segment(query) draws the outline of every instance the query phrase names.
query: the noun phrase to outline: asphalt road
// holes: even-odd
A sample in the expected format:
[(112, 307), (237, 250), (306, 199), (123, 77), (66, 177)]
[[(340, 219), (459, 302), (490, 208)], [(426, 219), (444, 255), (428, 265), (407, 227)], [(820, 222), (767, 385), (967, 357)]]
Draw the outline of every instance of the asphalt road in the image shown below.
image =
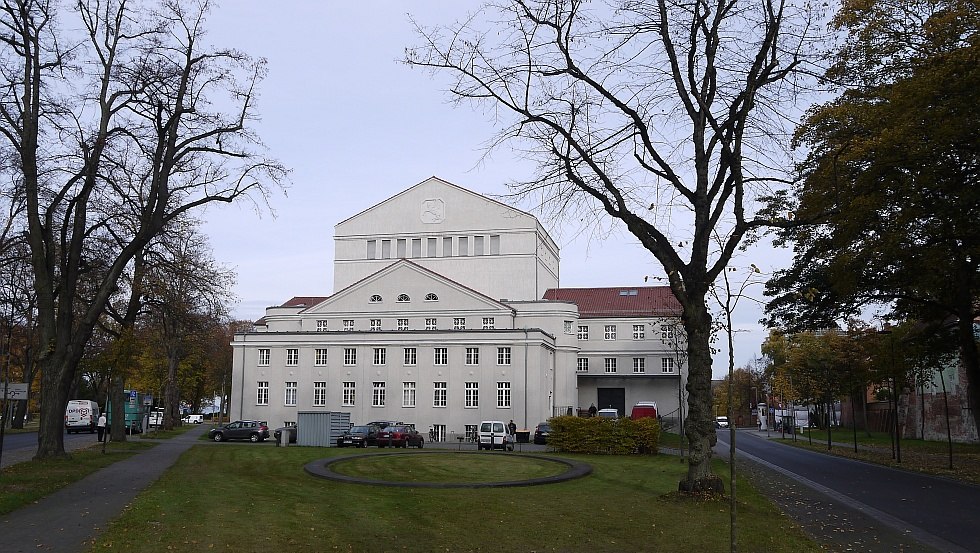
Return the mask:
[[(29, 460), (35, 455), (38, 445), (37, 432), (18, 433), (4, 434), (0, 463), (0, 467), (4, 467)], [(97, 434), (81, 433), (73, 433), (64, 435), (65, 450), (70, 452), (97, 444)]]
[[(814, 452), (767, 440), (764, 433), (749, 430), (736, 432), (736, 459), (757, 463), (769, 469), (767, 473), (789, 485), (801, 485), (823, 496), (824, 506), (798, 505), (796, 510), (802, 524), (806, 525), (808, 516), (827, 518), (828, 513), (839, 517), (870, 518), (881, 527), (891, 528), (897, 536), (874, 535), (871, 540), (896, 539), (895, 550), (899, 550), (898, 542), (908, 543), (910, 539), (939, 551), (961, 552), (980, 551), (980, 534), (975, 530), (980, 517), (980, 486), (973, 485)], [(728, 457), (728, 432), (720, 432), (716, 455)], [(859, 532), (871, 523), (858, 520), (849, 531)], [(796, 503), (805, 503), (810, 491), (804, 491)], [(785, 501), (793, 492), (776, 491)], [(910, 551), (920, 550), (902, 545), (901, 550)], [(758, 485), (759, 474), (754, 474), (753, 484)], [(781, 504), (792, 517), (793, 509)]]

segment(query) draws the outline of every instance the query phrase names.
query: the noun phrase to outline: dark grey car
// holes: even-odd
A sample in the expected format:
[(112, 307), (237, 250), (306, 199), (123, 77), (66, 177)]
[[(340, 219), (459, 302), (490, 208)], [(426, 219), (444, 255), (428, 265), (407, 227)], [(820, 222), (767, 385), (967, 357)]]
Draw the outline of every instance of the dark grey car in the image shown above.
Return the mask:
[(208, 434), (208, 438), (217, 442), (228, 440), (249, 440), (253, 442), (265, 441), (270, 436), (268, 427), (266, 421), (244, 420), (239, 420), (210, 430)]

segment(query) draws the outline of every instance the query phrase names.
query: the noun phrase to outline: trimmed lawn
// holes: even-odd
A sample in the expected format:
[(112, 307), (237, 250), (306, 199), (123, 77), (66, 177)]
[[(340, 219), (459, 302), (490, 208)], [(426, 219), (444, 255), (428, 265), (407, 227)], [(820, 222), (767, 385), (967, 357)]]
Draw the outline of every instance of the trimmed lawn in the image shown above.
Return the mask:
[[(309, 476), (301, 467), (309, 461), (330, 456), (348, 456), (361, 453), (331, 448), (274, 448), (238, 444), (221, 446), (197, 445), (185, 454), (172, 469), (135, 501), (94, 544), (91, 551), (260, 551), (305, 552), (336, 551), (499, 551), (626, 552), (727, 551), (729, 542), (729, 503), (727, 498), (686, 498), (673, 493), (687, 466), (672, 456), (570, 456), (593, 465), (593, 473), (587, 477), (557, 484), (516, 488), (448, 489), (397, 488), (335, 482)], [(470, 480), (477, 473), (513, 477), (555, 469), (520, 460), (520, 455), (497, 452), (471, 456), (473, 461), (462, 470), (438, 459), (422, 467), (418, 462), (437, 455), (411, 453), (340, 464), (344, 471), (370, 474), (375, 478), (404, 479), (406, 470), (424, 472), (427, 479)], [(745, 482), (739, 481), (739, 551), (781, 553), (822, 550)], [(716, 471), (727, 474), (727, 465), (717, 462)]]
[(330, 466), (332, 471), (339, 474), (373, 480), (381, 480), (391, 482), (426, 482), (449, 483), (498, 482), (532, 479), (556, 475), (566, 471), (568, 466), (549, 461), (519, 456), (496, 456), (465, 453), (438, 452), (425, 453), (378, 455), (367, 458), (356, 458), (349, 461), (340, 461)]

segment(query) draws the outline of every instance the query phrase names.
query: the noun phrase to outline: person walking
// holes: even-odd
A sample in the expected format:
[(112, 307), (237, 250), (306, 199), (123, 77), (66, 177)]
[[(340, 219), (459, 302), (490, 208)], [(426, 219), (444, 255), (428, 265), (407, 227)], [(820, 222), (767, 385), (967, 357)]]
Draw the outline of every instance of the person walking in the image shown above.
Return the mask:
[(98, 419), (96, 427), (97, 430), (98, 440), (100, 443), (104, 441), (105, 432), (106, 428), (107, 420), (105, 413), (101, 413)]
[(514, 419), (511, 419), (507, 426), (509, 435), (516, 435), (517, 426), (516, 425), (513, 420)]

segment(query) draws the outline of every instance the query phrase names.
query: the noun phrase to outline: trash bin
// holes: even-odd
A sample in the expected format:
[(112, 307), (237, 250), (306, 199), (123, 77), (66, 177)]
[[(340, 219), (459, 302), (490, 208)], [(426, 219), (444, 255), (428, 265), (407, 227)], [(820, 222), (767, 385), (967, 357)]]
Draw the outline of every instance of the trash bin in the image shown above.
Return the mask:
[(529, 443), (530, 435), (530, 430), (520, 430), (516, 432), (516, 443)]

